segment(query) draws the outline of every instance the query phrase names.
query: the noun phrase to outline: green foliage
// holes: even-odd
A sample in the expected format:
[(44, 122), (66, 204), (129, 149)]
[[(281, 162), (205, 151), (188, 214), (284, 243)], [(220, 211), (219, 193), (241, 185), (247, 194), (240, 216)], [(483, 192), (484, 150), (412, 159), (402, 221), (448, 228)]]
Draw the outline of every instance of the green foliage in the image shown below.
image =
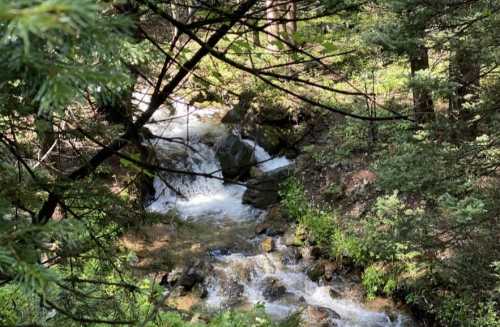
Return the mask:
[(307, 198), (304, 193), (304, 189), (301, 183), (297, 179), (293, 178), (289, 178), (282, 186), (280, 193), (281, 198), (282, 196), (282, 202), (291, 217), (298, 220), (306, 214), (308, 210), (308, 202)]
[(496, 308), (497, 304), (494, 302), (480, 302), (479, 304), (475, 304), (470, 299), (451, 297), (447, 297), (443, 302), (437, 311), (437, 318), (441, 324), (448, 326), (463, 325), (469, 327), (492, 327), (500, 325), (500, 317)]
[(367, 298), (370, 300), (375, 298), (375, 296), (382, 293), (386, 295), (391, 295), (396, 287), (396, 282), (393, 278), (389, 277), (382, 267), (379, 267), (375, 265), (371, 265), (366, 268), (363, 273), (362, 278), (362, 284), (365, 289), (367, 293)]

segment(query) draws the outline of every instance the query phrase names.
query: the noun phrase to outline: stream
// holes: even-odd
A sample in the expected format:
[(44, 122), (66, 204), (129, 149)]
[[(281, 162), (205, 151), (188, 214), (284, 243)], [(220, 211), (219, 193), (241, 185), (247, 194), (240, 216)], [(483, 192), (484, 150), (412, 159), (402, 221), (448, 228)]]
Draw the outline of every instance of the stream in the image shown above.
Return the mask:
[[(249, 308), (256, 304), (263, 304), (267, 313), (275, 319), (282, 319), (299, 310), (309, 307), (319, 307), (331, 314), (327, 326), (354, 327), (394, 327), (415, 326), (409, 317), (401, 313), (388, 313), (369, 310), (360, 302), (348, 297), (331, 296), (333, 290), (345, 288), (350, 282), (344, 276), (337, 276), (330, 282), (312, 282), (305, 271), (312, 262), (305, 259), (291, 259), (286, 255), (290, 251), (279, 236), (274, 236), (275, 250), (269, 253), (263, 252), (260, 247), (263, 236), (255, 236), (255, 226), (263, 219), (264, 211), (242, 203), (245, 186), (223, 183), (221, 167), (217, 159), (216, 150), (220, 140), (229, 134), (237, 132), (220, 123), (221, 112), (216, 109), (199, 109), (186, 105), (179, 100), (173, 103), (173, 109), (160, 108), (147, 126), (158, 138), (154, 139), (154, 145), (163, 163), (176, 169), (211, 174), (222, 179), (176, 174), (155, 177), (154, 184), (156, 193), (153, 202), (149, 204), (148, 210), (163, 213), (173, 210), (184, 220), (205, 226), (206, 232), (215, 237), (223, 230), (225, 236), (220, 247), (210, 250), (211, 272), (204, 282), (208, 292), (203, 301), (203, 307), (210, 312), (228, 308)], [(291, 161), (284, 157), (273, 158), (261, 147), (250, 140), (242, 140), (253, 147), (261, 171), (266, 172), (289, 165)], [(140, 109), (147, 107), (148, 96), (139, 94), (135, 97), (143, 100), (138, 104)], [(269, 291), (269, 283), (279, 285), (277, 292)], [(305, 326), (317, 326), (308, 321), (305, 316)], [(174, 143), (172, 139), (183, 142)]]

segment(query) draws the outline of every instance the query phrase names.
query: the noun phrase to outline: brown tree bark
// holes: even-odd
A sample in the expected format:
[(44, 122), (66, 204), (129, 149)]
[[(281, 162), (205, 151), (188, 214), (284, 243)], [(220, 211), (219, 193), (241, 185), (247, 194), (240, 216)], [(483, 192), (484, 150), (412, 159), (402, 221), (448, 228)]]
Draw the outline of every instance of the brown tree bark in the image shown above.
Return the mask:
[(293, 42), (293, 38), (292, 35), (297, 32), (297, 4), (295, 0), (290, 0), (288, 4), (287, 5), (287, 13), (286, 17), (287, 21), (285, 25), (286, 30), (287, 32), (287, 36), (289, 41)]
[[(424, 123), (430, 121), (434, 116), (434, 107), (431, 90), (422, 86), (414, 86), (413, 91), (414, 111), (415, 121), (418, 123)], [(419, 45), (414, 52), (410, 54), (411, 75), (413, 79), (419, 71), (425, 70), (429, 69), (429, 63), (428, 50), (424, 45)]]
[(460, 44), (456, 44), (454, 48), (454, 52), (450, 58), (449, 77), (451, 83), (452, 81), (455, 85), (450, 96), (449, 103), (449, 112), (450, 116), (462, 121), (472, 118), (472, 113), (463, 106), (468, 102), (473, 102), (478, 100), (478, 89), (480, 85), (480, 71), (479, 56), (476, 50), (472, 47), (461, 42)]
[(276, 40), (275, 36), (279, 35), (279, 24), (276, 23), (277, 15), (276, 0), (265, 0), (266, 9), (266, 13), (267, 25), (266, 30), (269, 34), (268, 35), (268, 50), (276, 50), (276, 47), (272, 43)]

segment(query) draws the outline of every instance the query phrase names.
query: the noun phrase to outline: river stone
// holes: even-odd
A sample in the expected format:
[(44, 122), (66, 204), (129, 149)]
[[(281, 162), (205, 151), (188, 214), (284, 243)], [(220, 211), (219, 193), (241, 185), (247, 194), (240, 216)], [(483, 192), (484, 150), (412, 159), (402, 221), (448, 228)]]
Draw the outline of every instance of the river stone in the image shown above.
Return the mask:
[(191, 291), (196, 284), (202, 283), (204, 279), (203, 274), (200, 269), (194, 266), (188, 267), (178, 267), (174, 269), (170, 272), (162, 277), (160, 284), (166, 287), (173, 288), (180, 288), (184, 291)]
[(301, 253), (303, 258), (307, 260), (315, 260), (321, 257), (321, 250), (319, 247), (315, 246), (305, 246), (301, 248)]
[(263, 282), (263, 295), (265, 299), (271, 302), (275, 301), (282, 297), (286, 294), (286, 288), (281, 281), (273, 277), (267, 277)]
[(324, 263), (324, 277), (326, 281), (331, 281), (333, 278), (335, 273), (338, 269), (338, 266), (336, 262), (330, 261), (328, 261)]
[(240, 303), (242, 299), (242, 297), (244, 290), (244, 286), (236, 281), (232, 279), (230, 279), (225, 281), (222, 285), (223, 291), (223, 295), (226, 297), (225, 304), (231, 307), (236, 305)]
[(331, 298), (335, 299), (341, 297), (342, 295), (342, 293), (340, 291), (333, 288), (330, 288), (329, 290), (329, 294)]
[(272, 237), (267, 237), (262, 241), (261, 246), (262, 250), (267, 253), (271, 252), (274, 250), (275, 246), (274, 241)]
[(320, 280), (324, 273), (324, 265), (320, 262), (314, 262), (312, 265), (307, 268), (306, 273), (309, 278), (310, 279), (315, 282), (317, 282)]
[(255, 230), (255, 234), (257, 235), (266, 234), (268, 230), (269, 229), (271, 228), (271, 224), (264, 222), (265, 223), (260, 223), (256, 225)]
[(203, 282), (204, 279), (202, 274), (197, 270), (193, 267), (191, 267), (181, 275), (180, 279), (178, 280), (178, 284), (184, 288), (184, 290), (189, 291), (197, 284)]
[(222, 123), (227, 124), (236, 124), (240, 123), (243, 117), (242, 116), (241, 112), (238, 111), (240, 110), (232, 109), (225, 114), (221, 120)]
[(243, 196), (243, 203), (252, 205), (258, 208), (264, 209), (274, 204), (278, 203), (280, 199), (279, 195), (280, 185), (283, 181), (291, 175), (293, 171), (293, 165), (288, 165), (290, 166), (281, 167), (265, 173), (262, 176), (250, 179), (247, 183), (247, 189)]
[(226, 178), (232, 179), (237, 178), (245, 178), (249, 176), (251, 167), (257, 163), (252, 147), (248, 144), (244, 142), (237, 135), (230, 135), (222, 141), (217, 150), (216, 155), (220, 163), (223, 175)]
[(264, 173), (260, 168), (253, 166), (250, 170), (250, 176), (253, 178), (261, 177)]
[(282, 253), (282, 262), (287, 265), (294, 265), (298, 264), (299, 260), (301, 259), (301, 255), (299, 250), (297, 248), (293, 247), (287, 247)]
[(338, 326), (335, 320), (340, 319), (340, 315), (331, 309), (319, 306), (309, 305), (305, 312), (305, 321), (307, 321), (307, 326), (313, 327), (334, 327)]

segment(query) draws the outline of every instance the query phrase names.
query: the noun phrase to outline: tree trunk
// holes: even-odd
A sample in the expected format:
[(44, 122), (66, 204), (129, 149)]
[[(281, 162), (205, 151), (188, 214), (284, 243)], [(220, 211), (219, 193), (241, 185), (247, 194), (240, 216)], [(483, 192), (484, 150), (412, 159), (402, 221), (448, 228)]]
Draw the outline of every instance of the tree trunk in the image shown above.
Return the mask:
[(252, 33), (252, 35), (254, 46), (260, 47), (261, 45), (260, 36), (259, 31), (255, 30), (253, 30)]
[(462, 121), (470, 119), (473, 113), (463, 106), (468, 102), (474, 102), (478, 100), (478, 89), (480, 85), (480, 70), (479, 57), (476, 51), (471, 47), (462, 43), (455, 45), (453, 54), (450, 60), (450, 66), (449, 70), (450, 78), (450, 82), (454, 83), (454, 87), (449, 100), (449, 112), (451, 117), (454, 117)]
[(290, 0), (289, 4), (288, 5), (286, 19), (287, 17), (286, 28), (287, 34), (289, 42), (293, 42), (293, 34), (297, 32), (297, 20), (296, 22), (297, 14), (297, 5), (295, 0)]
[(38, 139), (40, 143), (40, 150), (39, 159), (45, 155), (49, 150), (55, 141), (55, 135), (52, 116), (52, 113), (39, 113), (36, 117), (35, 126), (36, 124), (36, 131)]
[(273, 43), (276, 39), (275, 36), (279, 35), (279, 24), (276, 23), (276, 17), (277, 19), (276, 10), (276, 5), (275, 0), (266, 0), (266, 12), (267, 24), (266, 31), (271, 34), (268, 34), (268, 49), (271, 50), (276, 50), (276, 48)]
[[(434, 113), (434, 108), (431, 90), (424, 86), (414, 86), (413, 89), (414, 113), (415, 119), (417, 123), (424, 123), (432, 120)], [(417, 72), (429, 69), (428, 49), (424, 45), (419, 45), (414, 53), (410, 54), (411, 75), (413, 79), (416, 76)]]

